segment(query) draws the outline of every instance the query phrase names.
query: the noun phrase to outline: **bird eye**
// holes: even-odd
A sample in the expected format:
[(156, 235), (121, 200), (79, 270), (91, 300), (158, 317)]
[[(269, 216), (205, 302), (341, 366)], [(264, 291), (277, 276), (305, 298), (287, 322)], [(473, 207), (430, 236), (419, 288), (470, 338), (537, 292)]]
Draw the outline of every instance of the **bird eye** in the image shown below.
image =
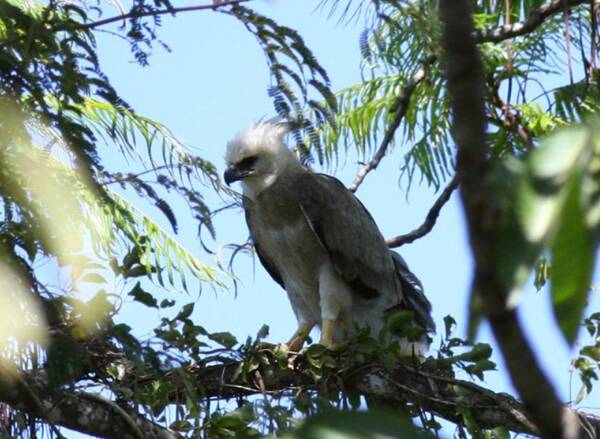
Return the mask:
[(245, 158), (239, 162), (238, 162), (237, 166), (239, 169), (246, 170), (253, 168), (259, 158), (256, 156), (251, 156)]

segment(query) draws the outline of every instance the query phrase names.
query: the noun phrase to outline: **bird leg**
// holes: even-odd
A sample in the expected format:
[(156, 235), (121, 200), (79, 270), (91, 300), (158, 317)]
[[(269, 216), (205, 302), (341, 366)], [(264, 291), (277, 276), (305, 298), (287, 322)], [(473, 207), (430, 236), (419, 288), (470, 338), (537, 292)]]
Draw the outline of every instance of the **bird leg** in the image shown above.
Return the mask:
[(310, 332), (315, 325), (312, 323), (303, 323), (294, 334), (290, 340), (286, 345), (289, 351), (298, 352), (302, 347), (304, 343)]
[(330, 349), (333, 345), (333, 333), (335, 321), (328, 319), (323, 319), (321, 327), (321, 337), (319, 343), (320, 344)]

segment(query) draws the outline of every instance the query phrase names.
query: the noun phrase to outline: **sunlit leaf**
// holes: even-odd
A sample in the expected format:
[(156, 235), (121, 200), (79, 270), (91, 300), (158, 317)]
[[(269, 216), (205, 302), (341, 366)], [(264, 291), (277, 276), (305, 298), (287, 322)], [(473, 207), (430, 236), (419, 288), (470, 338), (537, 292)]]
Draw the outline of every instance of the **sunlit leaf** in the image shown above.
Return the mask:
[(551, 277), (553, 310), (560, 328), (569, 343), (573, 344), (578, 331), (591, 286), (591, 280), (595, 257), (595, 250), (592, 238), (585, 224), (585, 215), (581, 201), (581, 177), (574, 176), (570, 185), (562, 211), (557, 234), (552, 246), (552, 262), (553, 266)]
[(395, 413), (390, 413), (382, 411), (371, 410), (367, 412), (326, 411), (305, 421), (297, 431), (283, 436), (284, 439), (374, 439), (383, 437), (403, 439), (417, 439), (432, 438), (433, 436), (422, 432), (418, 432), (409, 420)]

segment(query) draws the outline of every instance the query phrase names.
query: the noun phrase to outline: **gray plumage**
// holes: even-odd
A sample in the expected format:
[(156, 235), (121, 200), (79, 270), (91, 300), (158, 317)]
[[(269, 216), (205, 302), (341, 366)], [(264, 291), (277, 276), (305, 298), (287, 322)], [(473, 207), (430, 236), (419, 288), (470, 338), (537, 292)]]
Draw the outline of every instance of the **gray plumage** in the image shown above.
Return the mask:
[[(241, 179), (244, 192), (243, 203), (247, 222), (259, 259), (273, 278), (286, 290), (300, 327), (290, 342), (296, 348), (314, 325), (322, 326), (321, 343), (326, 344), (337, 343), (355, 327), (369, 327), (375, 336), (382, 328), (386, 311), (398, 307), (412, 309), (415, 313), (415, 322), (429, 331), (434, 331), (430, 305), (423, 293), (422, 286), (399, 255), (389, 250), (371, 215), (357, 198), (338, 180), (327, 175), (315, 173), (304, 167), (282, 141), (286, 128), (269, 122), (258, 124), (240, 133), (228, 145), (226, 160), (228, 167), (224, 177), (227, 183)], [(414, 349), (421, 354), (426, 348), (425, 336), (419, 343), (402, 342), (407, 354)]]

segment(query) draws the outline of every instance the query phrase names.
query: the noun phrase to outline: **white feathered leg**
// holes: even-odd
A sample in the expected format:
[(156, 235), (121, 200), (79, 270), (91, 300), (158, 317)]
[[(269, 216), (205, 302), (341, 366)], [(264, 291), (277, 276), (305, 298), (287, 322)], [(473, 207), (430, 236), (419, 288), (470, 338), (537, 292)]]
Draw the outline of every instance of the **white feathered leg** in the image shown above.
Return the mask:
[(312, 289), (306, 285), (295, 285), (288, 281), (286, 288), (292, 307), (297, 319), (298, 327), (296, 331), (285, 345), (289, 351), (299, 351), (302, 347), (310, 332), (317, 324), (320, 317), (319, 306), (317, 298), (316, 291), (313, 294), (314, 297), (306, 293)]
[(350, 290), (343, 280), (338, 275), (330, 261), (326, 261), (321, 267), (319, 271), (319, 285), (321, 328), (321, 333), (320, 344), (330, 348), (335, 341), (334, 334), (336, 330), (337, 321), (341, 313), (351, 308), (352, 302), (352, 294)]

